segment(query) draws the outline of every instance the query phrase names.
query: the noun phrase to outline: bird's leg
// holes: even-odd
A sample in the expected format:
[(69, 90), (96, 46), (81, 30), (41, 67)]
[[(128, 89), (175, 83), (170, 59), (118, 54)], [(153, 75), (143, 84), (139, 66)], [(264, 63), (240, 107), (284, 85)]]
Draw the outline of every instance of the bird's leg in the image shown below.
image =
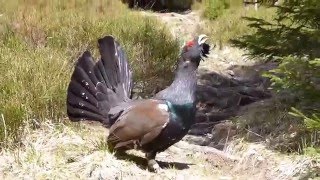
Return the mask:
[(146, 154), (146, 158), (148, 162), (148, 166), (149, 170), (155, 172), (159, 172), (161, 169), (159, 165), (156, 161), (155, 159), (156, 153), (157, 152), (147, 152)]

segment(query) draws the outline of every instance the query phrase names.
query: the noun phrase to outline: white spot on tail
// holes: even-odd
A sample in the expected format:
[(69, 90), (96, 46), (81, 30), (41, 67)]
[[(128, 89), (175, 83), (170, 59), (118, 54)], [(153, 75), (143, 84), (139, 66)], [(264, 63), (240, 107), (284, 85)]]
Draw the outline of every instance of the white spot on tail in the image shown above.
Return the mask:
[(158, 108), (162, 110), (168, 111), (168, 106), (165, 104), (158, 104)]

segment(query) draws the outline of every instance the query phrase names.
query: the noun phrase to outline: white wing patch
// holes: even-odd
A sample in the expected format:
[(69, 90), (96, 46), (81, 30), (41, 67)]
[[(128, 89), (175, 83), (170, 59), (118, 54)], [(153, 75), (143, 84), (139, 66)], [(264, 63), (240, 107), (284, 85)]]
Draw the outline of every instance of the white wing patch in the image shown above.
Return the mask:
[(161, 127), (164, 128), (167, 126), (168, 122), (167, 122)]
[(165, 104), (158, 104), (158, 108), (162, 110), (168, 111), (168, 106)]

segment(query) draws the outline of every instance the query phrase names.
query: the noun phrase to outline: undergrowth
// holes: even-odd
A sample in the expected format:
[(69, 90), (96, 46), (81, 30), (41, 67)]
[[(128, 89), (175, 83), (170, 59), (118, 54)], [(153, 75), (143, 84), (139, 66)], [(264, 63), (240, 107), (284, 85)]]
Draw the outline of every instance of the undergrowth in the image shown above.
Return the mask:
[(218, 1), (214, 0), (205, 0), (200, 4), (198, 3), (194, 5), (194, 9), (200, 9), (204, 18), (208, 20), (204, 28), (205, 33), (209, 35), (213, 42), (221, 46), (225, 45), (230, 43), (230, 40), (240, 37), (245, 34), (251, 34), (255, 32), (255, 30), (249, 27), (249, 23), (243, 18), (246, 17), (262, 18), (264, 19), (271, 20), (275, 14), (275, 8), (262, 6), (256, 11), (252, 8), (244, 8), (242, 2), (243, 1), (231, 0)]
[[(30, 122), (36, 122), (46, 119), (57, 121), (66, 116), (65, 109), (66, 90), (75, 60), (86, 50), (93, 51), (96, 58), (98, 57), (98, 52), (96, 47), (98, 38), (111, 34), (123, 45), (133, 69), (136, 82), (140, 82), (145, 93), (151, 92), (154, 85), (164, 86), (170, 81), (179, 50), (178, 42), (156, 20), (142, 17), (136, 13), (128, 10), (121, 2), (114, 0), (103, 0), (99, 1), (89, 0), (79, 0), (67, 1), (55, 0), (51, 1), (41, 0), (22, 0), (6, 1), (0, 0), (0, 121), (0, 146), (9, 140), (18, 140), (22, 133), (23, 125)], [(160, 77), (159, 74), (166, 74)], [(143, 82), (153, 82), (148, 84)]]
[[(287, 0), (281, 1), (276, 7), (270, 7), (272, 1), (267, 1), (255, 11), (253, 7), (245, 8), (230, 1), (225, 1), (229, 6), (223, 5), (221, 1), (209, 0), (202, 4), (204, 13), (204, 17), (208, 19), (206, 31), (210, 35), (214, 42), (222, 47), (225, 43), (231, 45), (244, 49), (249, 57), (265, 61), (271, 60), (278, 63), (278, 67), (266, 73), (265, 76), (269, 78), (271, 82), (270, 90), (275, 94), (274, 98), (280, 98), (279, 102), (274, 109), (275, 104), (270, 104), (248, 111), (248, 116), (239, 118), (242, 129), (246, 129), (250, 134), (255, 134), (262, 137), (269, 136), (270, 141), (278, 141), (273, 146), (285, 151), (296, 151), (303, 152), (310, 147), (319, 147), (319, 138), (313, 134), (319, 134), (320, 121), (319, 102), (319, 80), (320, 76), (319, 71), (319, 21), (320, 13), (319, 9), (320, 5), (319, 1), (313, 0)], [(213, 9), (219, 9), (219, 11), (213, 11)], [(211, 9), (210, 13), (206, 12)]]
[(258, 12), (253, 9), (251, 9), (247, 10), (243, 8), (239, 9), (228, 9), (226, 13), (219, 17), (214, 21), (208, 24), (207, 29), (208, 34), (212, 38), (214, 42), (219, 43), (219, 45), (222, 45), (229, 44), (231, 39), (236, 39), (240, 37), (245, 34), (251, 34), (255, 32), (255, 30), (250, 28), (248, 25), (249, 24), (244, 18), (244, 17), (248, 17), (263, 18), (268, 19), (272, 18), (272, 14), (274, 13), (274, 9), (272, 8), (265, 8), (261, 7)]
[[(291, 126), (301, 125), (301, 128), (295, 132), (299, 134), (294, 141), (296, 144), (300, 144), (299, 151), (303, 152), (310, 147), (318, 149), (320, 145), (318, 136), (320, 128), (320, 102), (320, 75), (319, 70), (320, 60), (319, 47), (320, 43), (319, 38), (319, 29), (320, 5), (319, 1), (313, 0), (307, 0), (301, 1), (295, 0), (285, 1), (277, 8), (276, 14), (272, 20), (261, 18), (245, 18), (250, 23), (249, 26), (256, 32), (246, 34), (236, 40), (232, 40), (234, 45), (241, 48), (246, 49), (251, 57), (258, 57), (267, 61), (275, 61), (279, 65), (274, 69), (264, 74), (271, 80), (271, 85), (270, 89), (278, 96), (275, 97), (281, 97), (281, 102), (287, 109), (288, 118), (283, 120), (281, 124), (287, 124)], [(290, 119), (299, 119), (299, 122), (291, 123)]]
[(247, 106), (239, 116), (234, 119), (234, 120), (238, 125), (240, 132), (248, 142), (266, 142), (271, 149), (275, 149), (281, 152), (302, 152), (305, 147), (305, 144), (303, 144), (302, 140), (309, 144), (312, 139), (310, 139), (304, 128), (303, 123), (299, 118), (294, 117), (289, 114), (291, 108), (281, 100), (279, 96), (271, 99), (251, 104)]

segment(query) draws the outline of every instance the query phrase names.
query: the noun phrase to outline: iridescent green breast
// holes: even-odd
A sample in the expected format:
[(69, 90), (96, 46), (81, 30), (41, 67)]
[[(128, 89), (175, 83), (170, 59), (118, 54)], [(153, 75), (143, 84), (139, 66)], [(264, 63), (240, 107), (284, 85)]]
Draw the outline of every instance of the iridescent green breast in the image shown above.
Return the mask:
[(169, 110), (171, 114), (171, 119), (169, 120), (176, 121), (183, 126), (183, 127), (188, 128), (193, 124), (194, 124), (195, 118), (196, 108), (194, 103), (180, 104), (173, 104), (168, 101), (167, 100), (167, 104), (169, 108)]

